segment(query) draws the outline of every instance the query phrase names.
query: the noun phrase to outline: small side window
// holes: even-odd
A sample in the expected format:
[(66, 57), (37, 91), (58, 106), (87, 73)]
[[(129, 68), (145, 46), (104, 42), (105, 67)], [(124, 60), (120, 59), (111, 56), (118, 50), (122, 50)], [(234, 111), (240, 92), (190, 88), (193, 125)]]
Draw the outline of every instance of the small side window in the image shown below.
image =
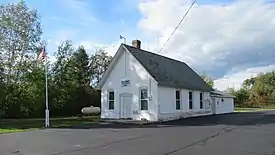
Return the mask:
[(180, 90), (176, 90), (176, 110), (180, 110), (181, 106), (180, 108), (181, 105), (180, 104)]
[(140, 91), (140, 98), (141, 110), (148, 110), (148, 92), (147, 88), (142, 88)]
[(192, 91), (190, 91), (189, 94), (189, 109), (193, 109), (193, 104), (192, 99), (193, 101)]
[(109, 91), (108, 96), (108, 109), (110, 110), (114, 110), (114, 91)]

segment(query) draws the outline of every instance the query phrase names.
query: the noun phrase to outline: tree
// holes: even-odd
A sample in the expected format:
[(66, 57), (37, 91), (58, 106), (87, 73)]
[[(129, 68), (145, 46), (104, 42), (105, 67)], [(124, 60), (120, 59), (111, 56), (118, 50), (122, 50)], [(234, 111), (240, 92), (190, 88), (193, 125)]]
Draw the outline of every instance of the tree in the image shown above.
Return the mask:
[(71, 102), (71, 107), (75, 114), (79, 113), (83, 107), (90, 106), (94, 104), (94, 102), (93, 104), (94, 99), (98, 97), (98, 95), (96, 96), (93, 89), (90, 85), (91, 79), (91, 73), (89, 67), (89, 62), (90, 60), (88, 55), (86, 52), (85, 48), (81, 45), (73, 54), (70, 61), (73, 68), (73, 73), (70, 74), (73, 75), (74, 79), (76, 82), (74, 86), (75, 91), (71, 93), (75, 96), (70, 102)]
[(275, 74), (274, 72), (271, 72), (263, 74), (264, 73), (262, 73), (258, 75), (258, 76), (254, 78), (255, 80), (254, 84), (253, 85), (250, 89), (251, 93), (256, 100), (255, 99), (257, 105), (262, 106), (267, 106), (269, 102), (270, 103), (273, 102), (274, 98), (275, 80)]
[(209, 85), (212, 87), (214, 86), (214, 84), (213, 79), (206, 75), (207, 74), (204, 74), (200, 75), (203, 80)]
[[(42, 45), (47, 44), (41, 38), (42, 32), (39, 15), (35, 9), (30, 9), (23, 0), (19, 2), (11, 4), (1, 4), (0, 7), (0, 109), (4, 111), (5, 117), (13, 118), (16, 117), (40, 117), (44, 116), (45, 102), (45, 61), (37, 61), (38, 54), (41, 52)], [(111, 61), (112, 57), (108, 56), (104, 50), (100, 50), (89, 57), (84, 47), (80, 46), (78, 49), (74, 49), (72, 42), (67, 40), (63, 42), (59, 45), (55, 54), (56, 61), (49, 66), (48, 74), (49, 106), (51, 112), (51, 116), (71, 116), (80, 113), (81, 108), (92, 105), (96, 106), (100, 106), (100, 92), (94, 89), (103, 75)], [(4, 112), (0, 111), (0, 118)]]
[(255, 76), (254, 78), (250, 78), (245, 80), (244, 81), (242, 85), (244, 87), (249, 89), (250, 88), (254, 86), (256, 80)]
[(77, 51), (73, 54), (73, 59), (75, 68), (75, 72), (80, 85), (83, 86), (88, 86), (90, 85), (91, 77), (91, 72), (89, 70), (89, 57), (87, 53), (86, 52), (85, 48), (82, 46), (80, 46)]
[[(31, 105), (29, 105), (30, 101), (29, 97), (37, 93), (27, 89), (28, 81), (27, 77), (31, 74), (35, 75), (35, 61), (37, 54), (37, 49), (42, 43), (41, 39), (42, 31), (40, 24), (40, 19), (38, 15), (36, 10), (30, 9), (27, 6), (24, 1), (19, 1), (21, 2), (10, 4), (0, 4), (0, 58), (1, 79), (1, 84), (5, 88), (0, 100), (0, 105), (5, 111), (7, 116), (14, 117), (19, 117), (24, 115), (28, 115), (28, 112)], [(31, 98), (32, 102), (36, 102), (36, 98)], [(32, 81), (32, 83), (36, 83), (36, 81)], [(40, 96), (43, 94), (39, 94)]]
[(71, 41), (68, 40), (63, 42), (58, 46), (57, 52), (55, 53), (56, 61), (53, 65), (49, 78), (49, 86), (51, 91), (49, 91), (49, 105), (51, 109), (52, 115), (66, 115), (66, 112), (70, 113), (68, 106), (65, 105), (74, 97), (70, 92), (74, 91), (75, 85), (76, 87), (77, 82), (75, 79), (73, 64), (72, 63), (71, 58), (74, 51), (73, 46)]
[(225, 91), (225, 92), (230, 94), (230, 95), (234, 96), (236, 91), (235, 90), (234, 88), (230, 87), (228, 87)]
[(105, 50), (100, 49), (93, 55), (92, 55), (90, 63), (90, 70), (92, 74), (92, 84), (93, 86), (97, 86), (100, 80), (104, 73), (107, 69), (112, 59), (112, 57), (107, 55), (107, 52), (103, 51)]
[[(4, 80), (4, 76), (2, 75), (4, 75), (3, 70), (4, 69), (0, 68), (0, 109), (3, 109), (4, 108), (3, 105), (4, 100), (6, 91)], [(1, 118), (1, 113), (0, 116)]]
[(235, 92), (234, 88), (233, 91), (228, 89), (229, 92), (230, 90), (232, 95), (236, 96), (235, 102), (237, 106), (254, 107), (260, 107), (267, 106), (271, 104), (275, 104), (275, 72), (274, 71), (266, 73), (261, 73), (254, 77), (246, 79), (243, 83), (241, 88)]
[(1, 59), (3, 59), (5, 72), (7, 74), (6, 79), (9, 82), (18, 82), (19, 78), (27, 71), (26, 67), (30, 67), (28, 64), (35, 60), (37, 52), (36, 50), (41, 44), (41, 38), (42, 32), (40, 24), (40, 18), (39, 18), (36, 10), (32, 10), (28, 8), (24, 1), (19, 2), (14, 4), (0, 5), (0, 43)]
[(247, 106), (247, 102), (249, 98), (249, 91), (246, 89), (242, 88), (238, 89), (240, 90), (234, 91), (232, 95), (236, 97), (235, 104), (241, 106)]

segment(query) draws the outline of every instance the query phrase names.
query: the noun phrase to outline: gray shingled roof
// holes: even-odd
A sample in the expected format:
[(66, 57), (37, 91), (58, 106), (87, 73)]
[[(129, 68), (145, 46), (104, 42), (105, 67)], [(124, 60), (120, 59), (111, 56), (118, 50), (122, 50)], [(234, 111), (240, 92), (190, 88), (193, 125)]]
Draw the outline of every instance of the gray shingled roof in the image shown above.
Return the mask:
[(213, 91), (214, 89), (210, 86), (194, 71), (189, 67), (186, 63), (179, 61), (166, 57), (150, 52), (143, 50), (127, 45), (123, 44), (128, 50), (144, 67), (158, 83), (159, 85), (178, 88), (184, 88), (194, 90), (209, 91)]
[(211, 92), (210, 91), (210, 95), (214, 97), (220, 97), (231, 98), (235, 98), (235, 96), (233, 96), (225, 92), (219, 91), (220, 90), (215, 90)]

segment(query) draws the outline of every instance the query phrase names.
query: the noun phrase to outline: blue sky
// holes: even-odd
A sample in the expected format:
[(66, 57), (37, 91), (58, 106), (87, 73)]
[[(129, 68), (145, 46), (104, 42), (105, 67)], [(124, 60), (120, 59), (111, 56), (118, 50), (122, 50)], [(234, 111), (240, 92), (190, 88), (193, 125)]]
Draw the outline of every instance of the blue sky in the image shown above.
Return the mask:
[[(274, 0), (197, 0), (196, 4), (165, 48), (161, 54), (176, 59), (183, 61), (189, 65), (198, 72), (204, 71), (211, 76), (215, 78), (220, 88), (225, 88), (230, 85), (240, 85), (244, 79), (262, 71), (270, 71), (275, 69), (274, 56), (275, 34), (275, 5)], [(67, 40), (72, 40), (75, 45), (83, 44), (90, 54), (94, 52), (96, 47), (109, 47), (112, 54), (117, 51), (117, 46), (123, 41), (119, 39), (120, 33), (127, 38), (127, 43), (130, 44), (132, 39), (140, 39), (142, 42), (142, 48), (153, 52), (157, 52), (176, 26), (190, 4), (183, 3), (192, 0), (25, 0), (28, 6), (37, 10), (41, 17), (43, 32), (43, 39), (49, 41), (48, 52), (51, 56), (56, 50), (56, 43)], [(1, 3), (16, 2), (19, 0), (1, 0)]]
[[(32, 8), (36, 8), (41, 17), (42, 26), (43, 30), (43, 39), (55, 41), (59, 40), (69, 39), (76, 43), (76, 42), (84, 40), (88, 40), (92, 42), (103, 44), (110, 44), (119, 41), (119, 34), (129, 34), (134, 35), (138, 37), (140, 33), (137, 27), (137, 21), (141, 18), (138, 9), (138, 5), (137, 1), (121, 0), (25, 0), (28, 6)], [(17, 2), (17, 0), (2, 0), (1, 3), (13, 2)]]
[[(90, 40), (95, 42), (100, 43), (108, 44), (113, 42), (118, 39), (120, 33), (127, 33), (133, 27), (135, 27), (137, 22), (140, 18), (136, 7), (130, 5), (126, 2), (120, 3), (114, 0), (101, 0), (81, 1), (71, 0), (43, 1), (43, 3), (40, 3), (36, 0), (27, 0), (27, 3), (37, 8), (41, 15), (42, 19), (44, 34), (45, 38), (60, 37), (55, 35), (61, 35), (64, 33), (68, 33), (69, 37), (74, 41), (81, 40)], [(130, 9), (125, 10), (123, 5), (126, 5)]]
[[(53, 42), (69, 39), (76, 43), (85, 40), (100, 44), (111, 44), (119, 41), (119, 35), (122, 34), (130, 38), (144, 38), (143, 34), (137, 25), (139, 20), (142, 18), (138, 8), (139, 0), (24, 0), (30, 8), (36, 8), (41, 17), (43, 32), (43, 39), (52, 41)], [(232, 0), (199, 0), (198, 3), (204, 4), (209, 3), (227, 3)], [(2, 0), (3, 3), (10, 2), (15, 2), (18, 0)], [(50, 52), (51, 54), (55, 47), (50, 48)]]

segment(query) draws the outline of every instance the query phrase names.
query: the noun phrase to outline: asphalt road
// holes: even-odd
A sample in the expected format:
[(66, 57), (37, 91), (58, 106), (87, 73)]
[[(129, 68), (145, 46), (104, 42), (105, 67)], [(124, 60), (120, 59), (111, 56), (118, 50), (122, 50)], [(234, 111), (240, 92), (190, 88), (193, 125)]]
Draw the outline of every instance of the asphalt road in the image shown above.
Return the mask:
[(0, 154), (7, 155), (184, 155), (252, 155), (275, 155), (275, 112), (256, 112), (252, 113), (237, 113), (225, 115), (194, 118), (159, 124), (141, 126), (133, 125), (97, 125), (63, 129), (51, 129), (10, 134), (4, 134), (0, 135)]

